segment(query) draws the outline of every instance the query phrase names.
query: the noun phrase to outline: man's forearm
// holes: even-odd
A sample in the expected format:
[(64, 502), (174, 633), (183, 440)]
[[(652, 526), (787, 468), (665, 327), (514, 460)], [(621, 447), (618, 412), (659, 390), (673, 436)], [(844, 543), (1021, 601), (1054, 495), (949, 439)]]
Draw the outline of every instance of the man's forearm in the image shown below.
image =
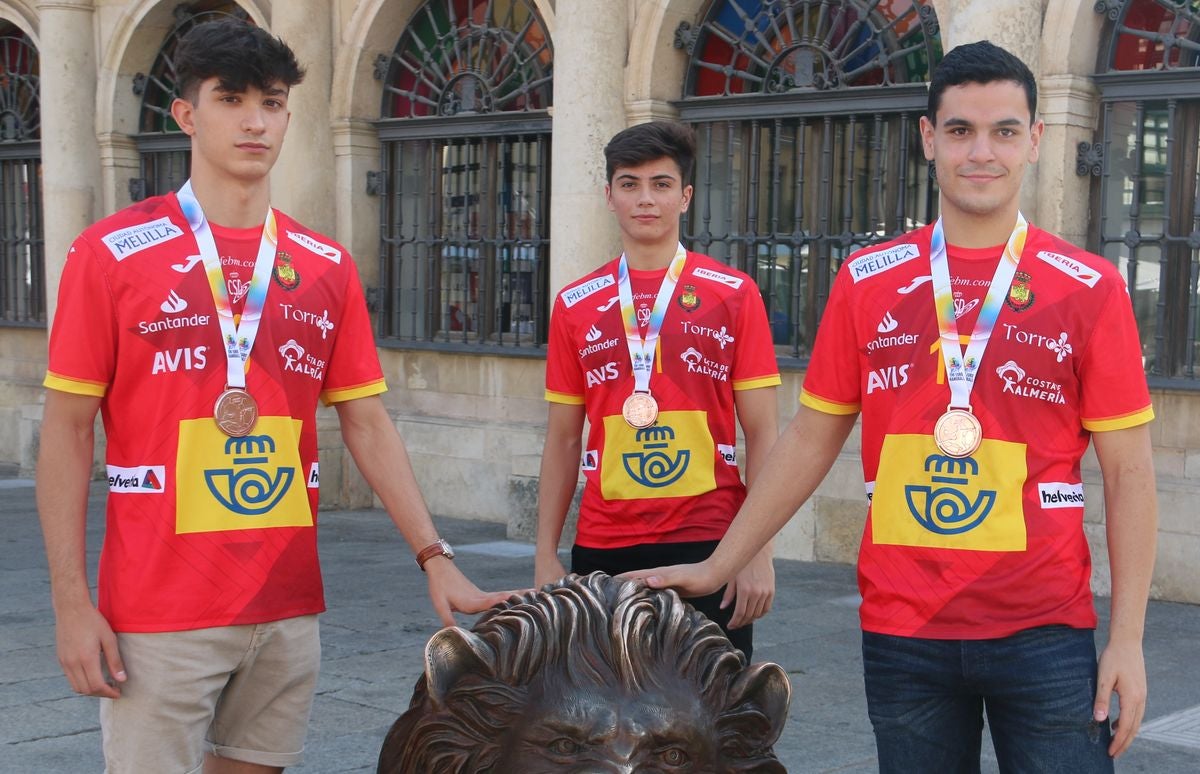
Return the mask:
[(832, 466), (854, 423), (856, 415), (838, 416), (823, 414), (803, 406), (766, 456), (750, 489), (746, 500), (709, 562), (723, 583), (733, 577), (787, 522), (799, 507), (810, 497)]
[(577, 486), (578, 476), (578, 460), (582, 445), (579, 439), (560, 444), (553, 449), (544, 448), (539, 476), (538, 499), (537, 553), (546, 556), (556, 554), (568, 511)]
[(92, 467), (94, 435), (90, 423), (81, 428), (54, 416), (52, 409), (41, 429), (40, 448), (36, 474), (36, 499), (47, 555), (53, 603), (56, 609), (83, 604), (92, 604), (87, 575), (86, 558), (86, 525), (88, 489)]
[(1148, 425), (1125, 429), (1094, 433), (1093, 442), (1103, 474), (1107, 538), (1112, 586), (1110, 629), (1111, 639), (1141, 639), (1157, 544), (1157, 502), (1152, 457), (1152, 448)]
[[(408, 544), (414, 555), (437, 539), (438, 535), (423, 499), (404, 444), (379, 398), (364, 398), (338, 405), (343, 438), (361, 473)], [(360, 401), (370, 401), (355, 406)]]

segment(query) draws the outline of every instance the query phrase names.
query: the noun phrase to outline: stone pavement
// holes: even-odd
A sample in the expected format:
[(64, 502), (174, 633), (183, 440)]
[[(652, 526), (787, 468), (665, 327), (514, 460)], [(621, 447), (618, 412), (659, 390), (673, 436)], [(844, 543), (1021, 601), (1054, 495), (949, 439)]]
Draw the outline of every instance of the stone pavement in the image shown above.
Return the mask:
[[(379, 511), (322, 512), (320, 538), (330, 611), (322, 618), (323, 669), (310, 727), (306, 763), (292, 770), (317, 773), (372, 772), (384, 732), (406, 706), (419, 671), (423, 644), (438, 627), (426, 597), (424, 580), (388, 519)], [(96, 700), (73, 695), (55, 660), (48, 582), (30, 481), (0, 480), (0, 521), (3, 544), (0, 554), (0, 771), (4, 774), (59, 774), (102, 771)], [(756, 626), (756, 659), (777, 661), (790, 673), (794, 691), (788, 725), (776, 749), (790, 772), (872, 772), (876, 765), (862, 685), (854, 573), (850, 566), (778, 561), (778, 598), (772, 614)], [(1146, 649), (1151, 697), (1144, 734), (1117, 764), (1117, 772), (1192, 773), (1200, 770), (1200, 607), (1152, 602), (1147, 622)], [(506, 541), (504, 525), (439, 518), (439, 529), (459, 549), (459, 564), (482, 588), (515, 588), (532, 582), (532, 546)], [(100, 541), (102, 489), (93, 489), (88, 555), (94, 565)], [(983, 771), (996, 772), (996, 764), (988, 751)]]

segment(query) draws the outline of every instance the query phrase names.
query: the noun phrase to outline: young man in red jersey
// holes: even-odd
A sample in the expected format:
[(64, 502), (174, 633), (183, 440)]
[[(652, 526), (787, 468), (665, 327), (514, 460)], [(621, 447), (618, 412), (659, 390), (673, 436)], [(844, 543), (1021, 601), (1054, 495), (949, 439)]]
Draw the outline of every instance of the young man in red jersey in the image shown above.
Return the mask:
[[(1157, 510), (1148, 423), (1153, 419), (1130, 297), (1115, 265), (1027, 224), (1017, 208), (1024, 169), (1037, 160), (1043, 125), (1036, 117), (1036, 85), (1024, 62), (986, 41), (952, 49), (934, 72), (921, 129), (926, 158), (935, 163), (942, 203), (939, 222), (852, 255), (841, 268), (822, 321), (797, 415), (783, 434), (723, 543), (706, 563), (638, 572), (650, 583), (702, 594), (722, 582), (780, 528), (825, 476), (861, 411), (863, 471), (870, 505), (858, 562), (866, 691), (882, 772), (978, 772), (984, 709), (1002, 771), (1107, 772), (1138, 733), (1147, 697), (1141, 636), (1155, 551)], [(1091, 440), (1102, 470), (1112, 589), (1110, 635), (1097, 665), (1080, 462)], [(1109, 727), (1112, 692), (1120, 696), (1120, 718)]]
[[(317, 616), (324, 608), (316, 539), (318, 468), (315, 411), (319, 399), (337, 407), (346, 445), (426, 571), (434, 609), (447, 625), (453, 611), (478, 612), (506, 597), (481, 592), (457, 570), (424, 507), (402, 442), (379, 397), (385, 388), (356, 266), (342, 247), (269, 207), (269, 173), (278, 156), (289, 120), (288, 92), (304, 75), (286, 44), (245, 22), (225, 21), (198, 26), (180, 42), (175, 59), (181, 96), (171, 105), (172, 117), (192, 140), (191, 180), (178, 192), (140, 202), (92, 226), (77, 238), (66, 261), (51, 340), (38, 472), (38, 502), (50, 567), (59, 659), (74, 691), (99, 697), (107, 772), (277, 772), (300, 761), (320, 659)], [(96, 411), (102, 411), (107, 438), (108, 503), (105, 541), (100, 561), (97, 607), (89, 594), (85, 556), (86, 505)]]
[[(680, 243), (680, 217), (691, 203), (695, 140), (690, 127), (663, 121), (634, 126), (615, 135), (605, 149), (607, 171), (606, 200), (620, 227), (624, 254), (560, 291), (551, 316), (545, 395), (550, 404), (539, 486), (539, 518), (535, 579), (540, 586), (565, 574), (556, 551), (581, 466), (585, 480), (571, 571), (582, 574), (598, 570), (614, 574), (667, 562), (696, 561), (709, 555), (745, 496), (736, 457), (736, 418), (745, 435), (747, 480), (752, 479), (777, 435), (776, 387), (780, 381), (763, 302), (752, 278), (711, 258), (685, 250)], [(752, 650), (752, 622), (768, 612), (774, 595), (774, 575), (769, 546), (747, 561), (726, 588), (688, 601), (723, 627), (733, 643), (749, 657)], [(591, 425), (586, 445), (581, 442), (585, 416)]]

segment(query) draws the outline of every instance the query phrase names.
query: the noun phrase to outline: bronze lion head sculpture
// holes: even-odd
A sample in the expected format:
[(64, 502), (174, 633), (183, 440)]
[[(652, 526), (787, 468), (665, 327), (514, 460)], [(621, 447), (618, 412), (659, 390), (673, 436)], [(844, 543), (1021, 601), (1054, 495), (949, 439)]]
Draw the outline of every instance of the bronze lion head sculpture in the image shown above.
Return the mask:
[(379, 774), (530, 774), (572, 772), (631, 774), (702, 772), (709, 774), (786, 772), (771, 749), (785, 724), (791, 687), (782, 667), (769, 663), (748, 665), (715, 624), (680, 600), (674, 591), (655, 591), (641, 584), (594, 573), (585, 577), (570, 575), (535, 592), (520, 595), (484, 614), (470, 631), (455, 626), (441, 630), (426, 644), (426, 673), (419, 678), (408, 710), (391, 726), (379, 759)]

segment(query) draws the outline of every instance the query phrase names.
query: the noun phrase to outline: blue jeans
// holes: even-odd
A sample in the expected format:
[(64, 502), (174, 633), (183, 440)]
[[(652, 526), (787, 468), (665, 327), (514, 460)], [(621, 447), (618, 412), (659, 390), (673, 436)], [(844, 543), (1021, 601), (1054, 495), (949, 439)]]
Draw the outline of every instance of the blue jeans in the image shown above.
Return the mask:
[(1088, 774), (1113, 771), (1113, 762), (1106, 752), (1112, 735), (1108, 724), (1093, 721), (1097, 668), (1093, 631), (1050, 625), (1027, 630), (1005, 638), (986, 640), (933, 640), (863, 632), (863, 657), (868, 711), (875, 733), (881, 774), (978, 774), (984, 710), (987, 717), (1001, 773), (1047, 772)]

